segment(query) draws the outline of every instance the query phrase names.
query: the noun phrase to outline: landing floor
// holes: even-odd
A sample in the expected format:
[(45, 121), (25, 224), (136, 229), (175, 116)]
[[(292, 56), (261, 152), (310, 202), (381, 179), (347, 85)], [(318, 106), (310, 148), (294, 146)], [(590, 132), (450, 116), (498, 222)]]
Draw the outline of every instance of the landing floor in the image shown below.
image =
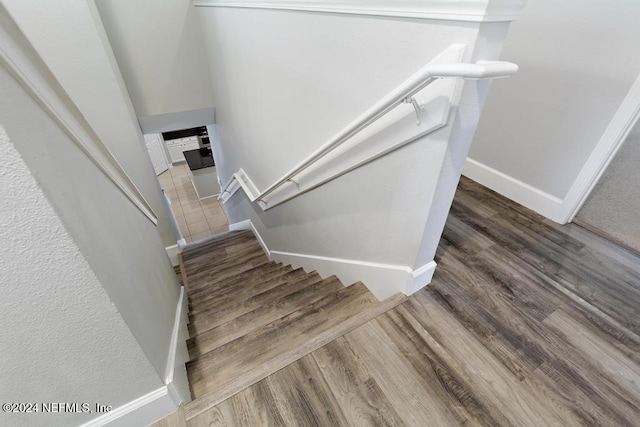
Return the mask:
[(158, 176), (161, 187), (168, 195), (172, 205), (172, 209), (184, 238), (188, 243), (212, 236), (223, 232), (228, 231), (228, 222), (223, 205), (215, 196), (199, 200), (189, 178), (186, 162), (175, 165)]

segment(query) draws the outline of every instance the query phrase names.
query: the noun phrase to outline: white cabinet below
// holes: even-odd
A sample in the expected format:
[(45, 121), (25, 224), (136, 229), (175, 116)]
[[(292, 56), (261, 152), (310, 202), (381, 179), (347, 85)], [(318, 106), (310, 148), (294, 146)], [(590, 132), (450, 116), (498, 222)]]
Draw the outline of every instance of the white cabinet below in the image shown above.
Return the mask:
[(166, 141), (166, 145), (169, 153), (171, 162), (173, 163), (184, 162), (185, 158), (183, 152), (186, 151), (197, 149), (199, 148), (197, 137), (194, 136), (192, 137), (170, 140)]

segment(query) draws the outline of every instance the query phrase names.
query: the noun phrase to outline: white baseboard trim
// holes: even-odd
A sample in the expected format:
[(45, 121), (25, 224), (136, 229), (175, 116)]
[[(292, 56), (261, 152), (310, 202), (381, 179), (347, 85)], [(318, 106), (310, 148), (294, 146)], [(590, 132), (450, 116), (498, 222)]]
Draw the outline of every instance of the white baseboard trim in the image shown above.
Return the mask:
[(126, 404), (112, 410), (80, 426), (83, 427), (99, 427), (103, 426), (116, 427), (120, 426), (124, 427), (136, 425), (148, 425), (171, 414), (177, 410), (178, 406), (169, 395), (168, 386), (163, 386)]
[(271, 259), (296, 268), (303, 268), (306, 272), (316, 271), (323, 279), (335, 274), (346, 287), (360, 281), (380, 300), (386, 299), (398, 293), (409, 295), (429, 284), (435, 271), (436, 263), (432, 261), (415, 270), (407, 266), (395, 265), (337, 258), (272, 250), (267, 245), (251, 220), (248, 220), (229, 225), (230, 231), (241, 230), (252, 230), (267, 255)]
[(186, 344), (189, 335), (187, 326), (188, 322), (188, 303), (184, 286), (181, 286), (180, 293), (175, 315), (171, 341), (165, 376), (165, 382), (172, 397), (178, 405), (182, 402), (187, 403), (192, 400), (186, 371), (185, 364), (190, 360)]
[(405, 295), (410, 295), (416, 292), (426, 286), (430, 283), (434, 274), (437, 265), (434, 260), (430, 262), (417, 269), (413, 270), (412, 275), (412, 279), (404, 292)]
[(188, 403), (191, 399), (185, 365), (188, 358), (186, 343), (188, 337), (187, 320), (188, 322), (187, 301), (184, 287), (181, 287), (180, 295), (177, 307), (165, 376), (165, 385), (106, 413), (82, 425), (81, 427), (96, 427), (103, 426), (116, 427), (139, 426), (148, 425), (161, 419), (175, 412), (181, 402)]
[(171, 262), (174, 267), (179, 265), (178, 257), (178, 253), (181, 251), (180, 246), (177, 242), (175, 245), (172, 245), (164, 248)]
[(559, 198), (544, 192), (512, 177), (468, 157), (463, 170), (463, 175), (485, 186), (534, 211), (556, 222), (561, 222), (560, 213), (563, 201)]

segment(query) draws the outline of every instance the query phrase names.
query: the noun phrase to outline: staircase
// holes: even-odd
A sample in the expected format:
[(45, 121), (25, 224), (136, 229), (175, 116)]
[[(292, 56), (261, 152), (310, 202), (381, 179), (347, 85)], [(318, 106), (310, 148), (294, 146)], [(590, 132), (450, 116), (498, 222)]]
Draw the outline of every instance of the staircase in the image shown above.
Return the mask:
[(191, 360), (186, 365), (194, 401), (184, 407), (186, 420), (190, 419), (308, 354), (401, 303), (406, 298), (399, 294), (380, 303), (361, 282), (345, 287), (335, 276), (324, 279), (314, 272), (309, 273), (270, 261), (251, 231), (229, 232), (181, 253), (181, 271), (190, 304), (188, 348)]

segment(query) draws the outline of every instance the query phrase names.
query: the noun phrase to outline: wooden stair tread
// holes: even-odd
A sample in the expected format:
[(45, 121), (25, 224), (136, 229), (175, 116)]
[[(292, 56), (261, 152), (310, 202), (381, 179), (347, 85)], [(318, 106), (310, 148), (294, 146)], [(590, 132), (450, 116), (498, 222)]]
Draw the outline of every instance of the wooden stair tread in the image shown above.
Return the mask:
[[(278, 332), (269, 334), (262, 331), (262, 336), (270, 345), (265, 348), (263, 343), (254, 341), (248, 344), (252, 347), (245, 347), (244, 342), (252, 340), (246, 338), (236, 340), (201, 358), (199, 364), (188, 365), (188, 369), (194, 400), (185, 406), (185, 417), (189, 420), (210, 408), (319, 348), (405, 301), (406, 296), (399, 294), (378, 303), (371, 294), (355, 293), (343, 303), (342, 312), (332, 310), (328, 307), (318, 307), (317, 311), (298, 321), (293, 321), (286, 327)], [(224, 359), (228, 365), (224, 367), (216, 357), (221, 357), (223, 352), (227, 353)], [(364, 310), (361, 306), (362, 302), (370, 305)], [(346, 289), (364, 285), (356, 284)], [(291, 321), (296, 315), (288, 316)], [(359, 311), (353, 314), (357, 306)], [(286, 346), (285, 351), (279, 345)], [(208, 378), (211, 382), (204, 384)]]
[(234, 304), (261, 293), (265, 290), (273, 288), (275, 282), (281, 281), (283, 276), (293, 271), (290, 266), (284, 266), (280, 264), (276, 264), (267, 268), (263, 268), (240, 275), (234, 280), (229, 280), (222, 284), (212, 285), (208, 292), (195, 295), (189, 295), (190, 301), (190, 310), (193, 315), (207, 311), (214, 311), (222, 307)]
[[(259, 279), (264, 279), (280, 271), (286, 270), (282, 264), (270, 261), (263, 264), (255, 265), (248, 265), (244, 268), (240, 268), (236, 269), (235, 274), (230, 274), (226, 273), (215, 276), (201, 276), (197, 282), (198, 286), (189, 290), (189, 295), (194, 298), (199, 297), (203, 298), (208, 295), (214, 295), (221, 292), (226, 288), (236, 284), (248, 281), (259, 282)], [(287, 271), (293, 270), (289, 267)]]
[[(223, 372), (232, 371), (247, 363), (282, 351), (282, 348), (275, 345), (283, 342), (285, 336), (284, 332), (290, 329), (303, 329), (299, 332), (305, 332), (305, 328), (319, 320), (326, 324), (326, 311), (332, 309), (337, 312), (341, 306), (350, 303), (355, 299), (368, 298), (365, 303), (370, 302), (372, 295), (362, 290), (359, 286), (354, 285), (350, 288), (343, 288), (324, 296), (320, 299), (298, 309), (268, 324), (264, 325), (258, 330), (242, 336), (199, 357), (188, 362), (187, 369), (192, 373), (201, 373), (214, 370), (217, 378), (213, 381), (208, 380), (202, 383), (197, 381), (192, 384), (192, 389), (195, 397), (203, 394), (201, 391), (211, 387), (215, 382), (225, 381)], [(287, 341), (292, 344), (303, 338), (303, 334), (296, 334), (297, 336)], [(321, 311), (323, 315), (321, 319), (313, 316)], [(242, 355), (237, 352), (239, 348), (243, 348)], [(331, 316), (334, 320), (337, 316)]]
[(264, 303), (268, 303), (280, 297), (287, 289), (280, 287), (284, 284), (299, 280), (306, 274), (303, 270), (297, 269), (271, 279), (262, 282), (257, 290), (258, 292), (245, 298), (239, 297), (235, 303), (226, 304), (213, 310), (208, 310), (190, 315), (189, 332), (192, 337), (220, 325), (225, 323), (254, 310)]
[(264, 325), (269, 325), (281, 318), (290, 314), (298, 309), (330, 295), (344, 287), (338, 280), (328, 281), (312, 276), (296, 282), (283, 284), (278, 288), (282, 291), (279, 297), (270, 298), (255, 309), (219, 326), (202, 333), (188, 341), (189, 353), (192, 360), (229, 342), (260, 329)]
[(303, 344), (306, 340), (311, 339), (321, 332), (330, 329), (355, 314), (360, 313), (367, 306), (375, 306), (378, 302), (362, 283), (346, 288), (341, 288), (264, 326), (258, 330), (242, 336), (207, 353), (187, 363), (187, 367), (192, 379), (192, 392), (196, 398), (225, 384), (239, 372), (248, 371), (252, 365), (262, 365), (271, 361), (277, 356)]
[[(220, 279), (232, 276), (253, 267), (266, 264), (270, 262), (264, 253), (257, 252), (244, 256), (240, 256), (234, 260), (219, 260), (214, 259), (210, 260), (203, 259), (199, 264), (195, 265), (185, 264), (185, 269), (186, 273), (189, 278), (190, 289), (193, 291), (207, 282), (212, 278), (216, 278)], [(212, 266), (218, 264), (214, 267)]]
[(185, 415), (188, 420), (313, 351), (405, 301), (406, 297), (398, 295), (379, 303), (361, 282), (346, 288), (334, 277), (323, 279), (315, 272), (309, 273), (270, 261), (251, 231), (229, 233), (185, 250), (178, 258), (189, 301), (190, 338), (187, 343), (192, 360), (186, 365), (194, 400), (185, 407)]

